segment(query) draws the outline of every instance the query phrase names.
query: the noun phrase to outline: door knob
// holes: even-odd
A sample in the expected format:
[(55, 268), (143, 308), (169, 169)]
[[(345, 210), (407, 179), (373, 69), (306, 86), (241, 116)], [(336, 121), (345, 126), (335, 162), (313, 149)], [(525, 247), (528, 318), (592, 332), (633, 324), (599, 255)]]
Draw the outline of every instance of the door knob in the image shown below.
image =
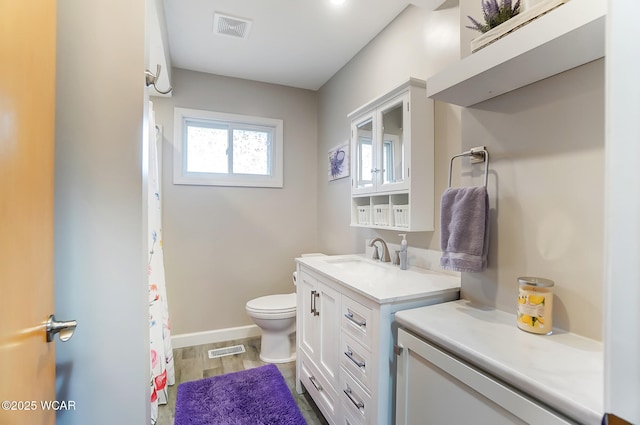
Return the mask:
[(59, 333), (59, 337), (60, 341), (65, 342), (69, 340), (72, 336), (77, 326), (77, 320), (65, 321), (57, 321), (54, 315), (50, 315), (46, 324), (46, 338), (47, 342), (52, 342), (54, 338), (55, 334)]

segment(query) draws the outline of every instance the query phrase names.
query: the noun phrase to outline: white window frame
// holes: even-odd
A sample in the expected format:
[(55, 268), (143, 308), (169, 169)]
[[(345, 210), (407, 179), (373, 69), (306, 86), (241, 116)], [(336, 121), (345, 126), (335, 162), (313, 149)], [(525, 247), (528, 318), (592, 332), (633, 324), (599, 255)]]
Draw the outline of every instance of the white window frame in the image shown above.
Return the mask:
[[(174, 112), (174, 140), (173, 183), (181, 185), (198, 185), (283, 188), (283, 120), (277, 119), (242, 115), (175, 107)], [(268, 175), (194, 172), (187, 172), (186, 139), (186, 121), (199, 121), (197, 120), (223, 122), (233, 124), (240, 124), (244, 126), (256, 126), (272, 128), (274, 137), (269, 156), (271, 161), (270, 168), (272, 174)]]

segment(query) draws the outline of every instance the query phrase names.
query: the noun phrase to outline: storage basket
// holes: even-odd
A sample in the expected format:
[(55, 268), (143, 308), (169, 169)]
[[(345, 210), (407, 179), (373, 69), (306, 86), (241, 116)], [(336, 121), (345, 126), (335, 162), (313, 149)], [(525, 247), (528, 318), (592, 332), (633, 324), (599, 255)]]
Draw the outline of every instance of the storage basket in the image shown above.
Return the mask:
[(386, 204), (373, 205), (374, 211), (373, 217), (374, 221), (374, 225), (383, 226), (389, 226), (389, 206), (390, 205)]
[(393, 207), (395, 226), (398, 227), (403, 227), (408, 228), (410, 220), (409, 213), (409, 205), (394, 205)]
[(370, 215), (371, 207), (367, 205), (368, 206), (358, 206), (357, 209), (357, 223), (362, 225), (366, 225), (370, 224)]

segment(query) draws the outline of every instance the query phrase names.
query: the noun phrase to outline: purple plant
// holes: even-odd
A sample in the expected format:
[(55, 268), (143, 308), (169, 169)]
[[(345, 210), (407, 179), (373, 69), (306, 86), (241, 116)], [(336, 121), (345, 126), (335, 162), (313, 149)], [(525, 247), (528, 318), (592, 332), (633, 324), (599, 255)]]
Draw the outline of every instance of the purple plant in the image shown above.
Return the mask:
[(520, 0), (516, 0), (512, 5), (512, 0), (501, 0), (500, 4), (498, 4), (498, 0), (482, 0), (481, 2), (485, 23), (483, 24), (479, 22), (469, 15), (468, 17), (474, 25), (465, 27), (483, 33), (484, 33), (517, 15), (520, 11)]

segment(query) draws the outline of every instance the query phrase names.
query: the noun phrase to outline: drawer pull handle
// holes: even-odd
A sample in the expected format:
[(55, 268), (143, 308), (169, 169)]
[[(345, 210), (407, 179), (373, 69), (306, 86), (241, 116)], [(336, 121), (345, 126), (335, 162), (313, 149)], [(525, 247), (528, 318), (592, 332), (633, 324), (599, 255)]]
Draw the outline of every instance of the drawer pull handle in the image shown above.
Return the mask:
[(316, 382), (316, 378), (313, 376), (309, 376), (309, 379), (313, 385), (318, 391), (322, 391), (322, 386)]
[(313, 290), (310, 293), (311, 301), (310, 299), (311, 310), (310, 308), (310, 313), (315, 315), (315, 298), (314, 296), (316, 292), (317, 291)]
[(361, 327), (366, 327), (366, 321), (359, 321), (354, 318), (354, 314), (351, 311), (347, 310), (349, 311), (343, 315), (349, 320), (355, 324)]
[(351, 389), (348, 385), (347, 388), (343, 391), (347, 396), (349, 399), (359, 410), (364, 409), (364, 403), (360, 401), (357, 401), (352, 395), (352, 391)]
[(351, 350), (347, 350), (344, 354), (357, 366), (364, 369), (365, 367), (365, 362), (356, 360), (353, 356), (353, 352)]
[(313, 304), (314, 308), (314, 313), (313, 311), (314, 316), (319, 316), (320, 314), (317, 307), (317, 300), (320, 296), (320, 294), (318, 291), (314, 291), (314, 300)]

